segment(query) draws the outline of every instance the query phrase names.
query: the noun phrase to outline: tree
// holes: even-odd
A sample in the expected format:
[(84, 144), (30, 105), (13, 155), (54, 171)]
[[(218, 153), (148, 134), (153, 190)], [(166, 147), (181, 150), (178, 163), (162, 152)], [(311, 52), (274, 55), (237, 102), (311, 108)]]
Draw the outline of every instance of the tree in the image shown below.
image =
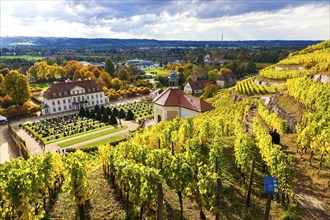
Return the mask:
[(36, 79), (37, 81), (39, 79), (38, 74), (38, 68), (35, 66), (31, 66), (28, 71), (28, 72), (32, 78)]
[(127, 117), (126, 116), (124, 110), (122, 108), (119, 110), (118, 117), (120, 119)]
[(98, 105), (95, 105), (94, 110), (95, 113), (97, 113), (100, 109)]
[(110, 114), (111, 116), (112, 112), (109, 106), (108, 108), (107, 106), (106, 111), (109, 116)]
[(112, 113), (109, 120), (109, 124), (112, 125), (117, 124), (117, 120), (114, 114)]
[(105, 62), (104, 71), (108, 73), (111, 77), (115, 77), (115, 70), (114, 66), (112, 62), (109, 58), (106, 58)]
[(94, 68), (96, 69), (93, 69), (92, 74), (93, 72), (93, 75), (97, 78), (100, 76), (101, 72), (98, 68)]
[(105, 107), (102, 105), (100, 109), (101, 113), (103, 114), (105, 111)]
[(129, 73), (126, 68), (122, 68), (118, 71), (118, 75), (117, 73), (119, 79), (122, 80), (129, 80), (130, 78)]
[(28, 79), (25, 75), (19, 74), (17, 70), (13, 70), (8, 73), (5, 78), (4, 87), (5, 93), (7, 93), (17, 104), (22, 105), (29, 99), (31, 95), (30, 88), (29, 80)]
[(73, 78), (74, 74), (77, 71), (75, 70), (80, 70), (83, 66), (82, 64), (75, 60), (71, 60), (71, 61), (66, 62), (65, 66), (63, 66), (63, 71), (65, 76), (71, 79)]
[(232, 70), (228, 68), (222, 68), (220, 71), (220, 75), (224, 74), (225, 73), (232, 73)]
[(3, 96), (4, 94), (4, 84), (5, 78), (1, 73), (0, 76), (0, 96)]
[(103, 87), (110, 88), (112, 84), (111, 78), (110, 77), (107, 73), (103, 71), (100, 75), (98, 79), (98, 81), (102, 88)]
[(237, 56), (236, 59), (240, 61), (244, 61), (246, 58), (244, 53), (240, 52)]
[(78, 115), (82, 117), (85, 115), (85, 111), (83, 107), (81, 107)]
[(204, 64), (204, 59), (203, 55), (199, 55), (197, 58), (197, 64), (202, 65)]
[(118, 111), (118, 110), (115, 106), (112, 111), (112, 115), (113, 113), (115, 117), (117, 117), (119, 112)]
[(122, 84), (122, 81), (117, 78), (113, 78), (115, 79), (112, 79), (111, 84), (112, 86), (115, 90), (119, 90)]
[(217, 91), (217, 86), (215, 84), (211, 83), (209, 84), (207, 84), (201, 97), (202, 98), (204, 99), (212, 97)]
[(84, 77), (81, 71), (80, 70), (76, 70), (74, 74), (73, 79), (74, 81), (80, 79), (80, 80), (84, 79)]
[(246, 71), (248, 72), (246, 73), (256, 73), (257, 71), (256, 65), (253, 61), (249, 61), (247, 67)]
[(92, 80), (97, 81), (97, 79), (91, 71), (88, 71), (84, 72), (84, 79), (87, 80)]
[(106, 110), (103, 114), (102, 119), (101, 121), (105, 123), (109, 122), (109, 118), (107, 113)]
[(216, 69), (214, 69), (208, 72), (208, 76), (209, 80), (215, 82), (218, 77), (219, 77), (218, 70)]
[(85, 111), (84, 116), (88, 118), (90, 117), (90, 112), (86, 107)]
[(0, 70), (0, 74), (3, 74), (1, 75), (6, 76), (6, 74), (7, 74), (11, 71), (7, 68), (3, 68)]
[(102, 119), (102, 115), (101, 111), (98, 111), (96, 115), (96, 120), (97, 120), (101, 121)]
[(90, 118), (94, 119), (95, 117), (95, 111), (92, 109), (90, 113), (89, 118)]
[(126, 120), (134, 120), (134, 116), (133, 112), (129, 109), (126, 115), (125, 121)]

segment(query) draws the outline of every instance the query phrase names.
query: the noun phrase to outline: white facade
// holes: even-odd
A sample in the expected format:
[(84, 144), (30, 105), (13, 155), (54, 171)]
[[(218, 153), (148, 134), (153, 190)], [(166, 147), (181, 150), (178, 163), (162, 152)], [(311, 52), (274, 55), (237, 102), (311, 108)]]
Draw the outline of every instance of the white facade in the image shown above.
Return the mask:
[(184, 92), (189, 93), (194, 95), (198, 95), (203, 94), (204, 90), (205, 89), (200, 88), (202, 89), (197, 89), (193, 90), (189, 82), (185, 85), (184, 90)]
[(177, 116), (181, 118), (198, 115), (200, 113), (195, 111), (194, 111), (181, 107), (177, 107), (173, 106), (173, 107), (166, 106), (154, 105), (154, 121), (155, 123), (159, 122), (163, 120), (172, 119), (176, 117)]
[(98, 92), (97, 89), (87, 89), (90, 91), (85, 91), (85, 88), (76, 86), (67, 92), (61, 92), (53, 93), (51, 99), (44, 98), (44, 105), (42, 108), (42, 115), (49, 114), (53, 114), (58, 113), (75, 110), (79, 110), (82, 107), (89, 107), (97, 105), (103, 105), (109, 103), (109, 100), (107, 96), (105, 96), (104, 91), (100, 89)]
[(189, 83), (189, 82), (185, 85), (184, 90), (184, 92), (188, 93), (192, 93), (192, 89)]

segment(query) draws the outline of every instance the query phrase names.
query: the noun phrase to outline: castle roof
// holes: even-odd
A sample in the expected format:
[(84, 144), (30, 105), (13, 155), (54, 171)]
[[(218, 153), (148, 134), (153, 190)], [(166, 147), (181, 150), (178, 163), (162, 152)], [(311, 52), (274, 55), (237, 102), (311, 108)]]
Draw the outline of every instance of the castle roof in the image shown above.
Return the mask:
[(170, 88), (164, 91), (164, 92), (154, 99), (152, 103), (158, 105), (162, 106), (175, 107), (180, 107), (191, 110), (197, 112), (205, 112), (213, 109), (214, 107), (205, 101), (197, 97), (185, 94), (184, 92), (179, 89), (174, 88)]
[[(85, 80), (81, 81), (77, 80), (79, 81), (72, 81), (61, 83), (55, 83), (50, 86), (43, 95), (44, 98), (49, 100), (52, 99), (66, 97), (73, 96), (70, 92), (73, 88), (78, 87), (77, 86), (85, 89), (85, 94), (101, 92), (102, 90), (100, 86), (93, 80)], [(53, 95), (56, 94), (56, 96)]]

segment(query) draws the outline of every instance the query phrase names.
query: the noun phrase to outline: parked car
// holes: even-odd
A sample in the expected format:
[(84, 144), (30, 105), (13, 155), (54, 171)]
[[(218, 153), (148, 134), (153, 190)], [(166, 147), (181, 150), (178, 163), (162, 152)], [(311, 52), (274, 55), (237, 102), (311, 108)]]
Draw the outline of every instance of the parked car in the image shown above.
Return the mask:
[(0, 116), (0, 124), (2, 125), (7, 123), (8, 122), (7, 118), (1, 115)]

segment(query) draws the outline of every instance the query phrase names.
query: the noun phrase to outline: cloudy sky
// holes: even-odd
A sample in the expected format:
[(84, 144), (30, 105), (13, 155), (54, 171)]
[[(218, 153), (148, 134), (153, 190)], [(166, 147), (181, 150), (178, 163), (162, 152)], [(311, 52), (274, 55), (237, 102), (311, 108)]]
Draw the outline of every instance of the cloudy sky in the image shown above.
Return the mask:
[(1, 23), (0, 36), (40, 36), (98, 38), (129, 38), (169, 40), (221, 40), (221, 35), (224, 34), (224, 40), (324, 40), (330, 38), (330, 4), (328, 0), (202, 0), (92, 0), (11, 0), (0, 0), (1, 14)]

